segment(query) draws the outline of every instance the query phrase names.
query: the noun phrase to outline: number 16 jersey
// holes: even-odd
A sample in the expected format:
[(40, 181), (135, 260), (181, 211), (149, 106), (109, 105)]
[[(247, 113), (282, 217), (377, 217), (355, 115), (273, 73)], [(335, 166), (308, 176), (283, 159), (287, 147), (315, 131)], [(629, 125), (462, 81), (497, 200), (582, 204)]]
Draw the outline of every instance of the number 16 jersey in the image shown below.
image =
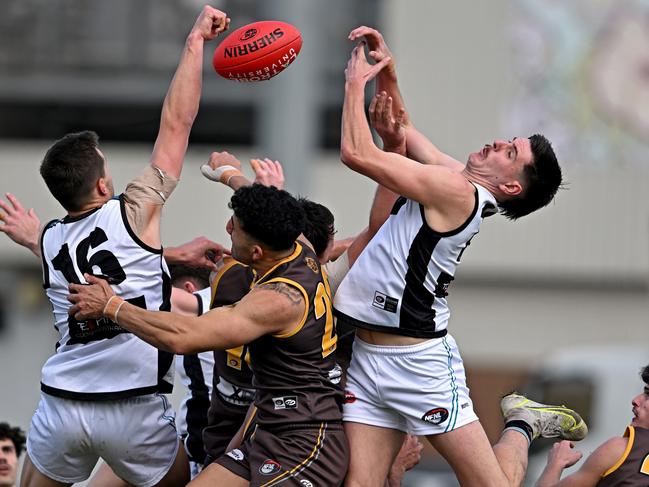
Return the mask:
[(84, 272), (107, 279), (115, 293), (134, 305), (151, 310), (169, 310), (171, 289), (168, 270), (160, 249), (149, 247), (139, 239), (131, 227), (126, 216), (124, 195), (110, 200), (102, 206), (77, 217), (68, 217), (50, 222), (44, 229), (41, 242), (44, 288), (53, 307), (54, 325), (60, 336), (55, 348), (55, 354), (47, 360), (42, 370), (41, 391), (51, 395), (65, 398), (88, 400), (111, 400), (159, 392), (166, 393), (171, 392), (173, 381), (172, 354), (160, 351), (108, 319), (78, 321), (67, 315), (71, 305), (66, 299), (69, 283), (85, 283)]

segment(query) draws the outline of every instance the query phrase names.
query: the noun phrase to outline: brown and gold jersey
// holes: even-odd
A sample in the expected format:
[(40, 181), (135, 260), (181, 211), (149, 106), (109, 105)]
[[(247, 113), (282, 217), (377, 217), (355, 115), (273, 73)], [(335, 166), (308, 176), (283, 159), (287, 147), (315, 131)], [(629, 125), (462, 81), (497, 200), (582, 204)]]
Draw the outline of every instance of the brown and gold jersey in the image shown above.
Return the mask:
[(327, 279), (323, 274), (317, 256), (308, 246), (297, 242), (294, 252), (271, 269), (253, 284), (257, 287), (280, 281), (300, 290), (306, 304), (304, 315), (294, 329), (284, 334), (270, 334), (261, 337), (249, 344), (252, 370), (254, 371), (253, 383), (258, 392), (255, 401), (258, 410), (256, 420), (259, 425), (268, 427), (292, 424), (304, 424), (341, 420), (342, 391), (338, 384), (340, 375), (335, 359), (337, 338), (332, 311), (331, 293)]
[(615, 465), (605, 473), (601, 480), (597, 483), (597, 487), (645, 487), (649, 486), (649, 430), (632, 426), (628, 426), (625, 432), (624, 436), (628, 438), (627, 446), (624, 453)]
[[(212, 290), (211, 309), (234, 304), (240, 300), (250, 291), (255, 275), (254, 269), (230, 258), (225, 258), (223, 266), (219, 270), (211, 285)], [(227, 350), (214, 350), (215, 363), (214, 368), (214, 388), (220, 379), (224, 379), (237, 387), (252, 388), (252, 372), (249, 367), (249, 359), (248, 346), (244, 345), (239, 347)]]

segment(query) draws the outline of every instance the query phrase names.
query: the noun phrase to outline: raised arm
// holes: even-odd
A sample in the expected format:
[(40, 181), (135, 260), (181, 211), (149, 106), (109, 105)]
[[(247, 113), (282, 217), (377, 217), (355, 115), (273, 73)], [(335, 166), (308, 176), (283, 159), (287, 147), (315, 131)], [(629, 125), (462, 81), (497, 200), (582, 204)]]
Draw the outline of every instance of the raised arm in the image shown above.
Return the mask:
[[(464, 164), (439, 150), (431, 141), (417, 130), (407, 114), (405, 103), (399, 88), (395, 60), (383, 36), (378, 30), (364, 26), (353, 29), (348, 38), (353, 41), (364, 38), (368, 45), (369, 55), (375, 62), (379, 62), (386, 58), (390, 59), (383, 69), (376, 75), (376, 96), (383, 96), (390, 101), (392, 117), (397, 118), (401, 117), (405, 132), (407, 145), (406, 155), (412, 159), (425, 164), (441, 165), (458, 172), (463, 170)], [(387, 142), (379, 132), (385, 144)]]
[(159, 131), (152, 154), (151, 163), (175, 179), (180, 177), (191, 128), (198, 111), (202, 85), (203, 53), (204, 42), (215, 38), (229, 26), (230, 19), (222, 12), (209, 6), (205, 6), (197, 19), (186, 40), (179, 64), (168, 91), (163, 104)]
[(12, 240), (16, 243), (30, 250), (35, 256), (40, 258), (41, 254), (40, 243), (39, 241), (42, 228), (40, 220), (33, 209), (25, 210), (19, 200), (12, 194), (6, 192), (6, 197), (11, 205), (0, 199), (0, 222), (0, 232), (4, 233)]
[(473, 189), (463, 176), (442, 166), (434, 165), (423, 165), (400, 155), (382, 151), (374, 144), (364, 110), (364, 92), (366, 83), (376, 75), (387, 62), (388, 57), (373, 65), (368, 64), (361, 42), (353, 51), (346, 70), (345, 97), (343, 107), (342, 138), (341, 143), (341, 160), (350, 168), (369, 177), (393, 192), (422, 203), (427, 207), (434, 207), (454, 198), (465, 198), (469, 190), (473, 195)]
[(250, 165), (255, 174), (255, 178), (252, 182), (242, 173), (240, 161), (233, 155), (226, 151), (211, 153), (210, 157), (207, 163), (201, 166), (201, 172), (206, 178), (215, 182), (219, 182), (229, 187), (235, 191), (241, 187), (257, 183), (267, 186), (274, 186), (280, 189), (284, 189), (285, 180), (281, 163), (267, 158), (261, 159), (254, 158), (249, 160)]

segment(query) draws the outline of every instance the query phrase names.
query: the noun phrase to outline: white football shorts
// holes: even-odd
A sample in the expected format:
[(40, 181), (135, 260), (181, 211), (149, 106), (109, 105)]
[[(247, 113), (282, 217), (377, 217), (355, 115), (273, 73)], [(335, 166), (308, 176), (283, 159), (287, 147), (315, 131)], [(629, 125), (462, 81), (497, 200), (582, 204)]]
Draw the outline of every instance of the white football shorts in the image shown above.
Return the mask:
[(380, 346), (367, 343), (355, 337), (352, 358), (347, 374), (343, 420), (347, 422), (353, 422), (394, 429), (417, 435), (441, 434), (478, 420), (473, 408), (466, 382), (464, 366), (455, 341), (450, 334), (442, 338), (433, 339), (410, 346)]
[(170, 469), (176, 456), (179, 444), (174, 421), (175, 414), (165, 395), (155, 394), (110, 401), (84, 401), (65, 399), (41, 393), (41, 398), (36, 411), (33, 415), (27, 441), (27, 450), (32, 462), (41, 473), (59, 482), (74, 483), (87, 480), (100, 457), (107, 463), (120, 478), (135, 486), (149, 487), (158, 483)]

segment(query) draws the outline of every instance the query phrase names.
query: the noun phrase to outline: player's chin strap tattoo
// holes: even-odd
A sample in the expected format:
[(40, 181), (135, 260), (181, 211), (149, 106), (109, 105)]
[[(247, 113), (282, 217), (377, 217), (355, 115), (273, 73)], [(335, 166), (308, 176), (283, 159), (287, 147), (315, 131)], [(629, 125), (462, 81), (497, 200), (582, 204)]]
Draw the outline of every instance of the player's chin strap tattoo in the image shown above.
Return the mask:
[(293, 286), (290, 285), (283, 282), (271, 282), (266, 284), (262, 284), (259, 288), (262, 289), (275, 291), (288, 297), (292, 303), (297, 305), (303, 303), (303, 296), (301, 292)]

